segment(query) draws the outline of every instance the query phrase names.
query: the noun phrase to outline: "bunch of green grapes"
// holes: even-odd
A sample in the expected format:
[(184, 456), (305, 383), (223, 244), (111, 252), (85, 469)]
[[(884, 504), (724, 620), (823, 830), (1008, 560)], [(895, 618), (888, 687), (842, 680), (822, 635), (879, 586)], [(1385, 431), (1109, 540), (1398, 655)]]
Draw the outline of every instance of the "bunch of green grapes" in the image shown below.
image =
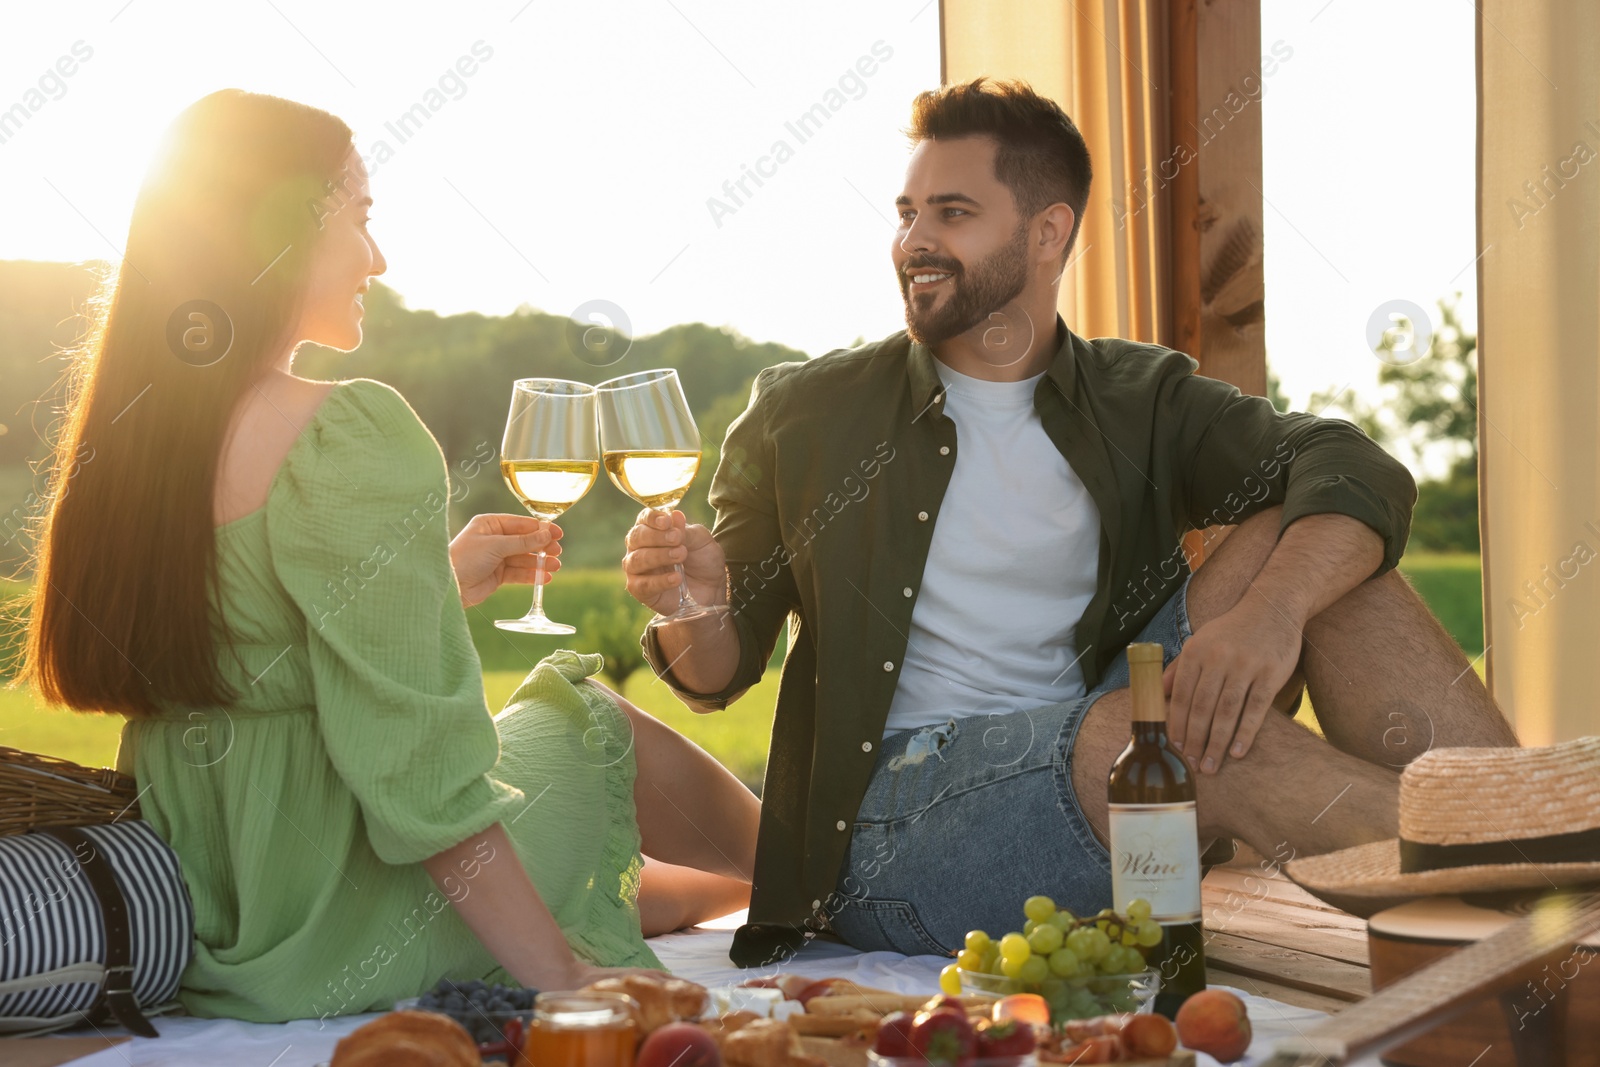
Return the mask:
[(1037, 987), (1050, 978), (1070, 978), (1133, 974), (1146, 970), (1146, 951), (1162, 943), (1162, 926), (1151, 918), (1151, 906), (1145, 899), (1136, 899), (1127, 904), (1125, 915), (1108, 908), (1091, 917), (1079, 918), (1066, 909), (1059, 909), (1048, 896), (1033, 896), (1024, 903), (1025, 923), (1022, 931), (1008, 933), (996, 941), (981, 929), (970, 932), (956, 962), (961, 969), (1013, 978), (1026, 986)]

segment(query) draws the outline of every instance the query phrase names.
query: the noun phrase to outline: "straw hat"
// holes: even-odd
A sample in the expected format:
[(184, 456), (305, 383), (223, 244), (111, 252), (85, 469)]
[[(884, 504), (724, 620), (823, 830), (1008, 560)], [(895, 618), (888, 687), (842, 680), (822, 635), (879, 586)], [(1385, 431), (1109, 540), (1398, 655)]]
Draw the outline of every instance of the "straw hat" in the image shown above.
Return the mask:
[(1424, 753), (1402, 771), (1399, 792), (1399, 838), (1289, 861), (1284, 868), (1289, 877), (1313, 893), (1359, 913), (1361, 901), (1572, 885), (1600, 881), (1600, 738), (1592, 736), (1539, 748), (1448, 748)]

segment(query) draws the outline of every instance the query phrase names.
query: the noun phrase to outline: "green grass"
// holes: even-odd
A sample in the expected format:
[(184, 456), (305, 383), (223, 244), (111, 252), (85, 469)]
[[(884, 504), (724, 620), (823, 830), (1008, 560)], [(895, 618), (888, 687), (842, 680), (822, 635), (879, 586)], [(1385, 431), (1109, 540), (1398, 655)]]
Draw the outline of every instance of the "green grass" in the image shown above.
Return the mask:
[[(11, 623), (0, 621), (0, 745), (61, 757), (89, 766), (108, 766), (113, 764), (123, 719), (115, 715), (88, 715), (50, 707), (39, 701), (26, 689), (6, 688), (9, 667), (20, 650), (20, 634)], [(0, 620), (8, 620), (16, 598), (25, 593), (29, 586), (19, 582), (0, 580)]]
[(1471, 660), (1484, 650), (1481, 571), (1480, 556), (1469, 553), (1429, 553), (1404, 556), (1398, 567)]
[[(580, 633), (559, 639), (510, 634), (493, 627), (493, 619), (517, 617), (526, 610), (532, 593), (525, 587), (503, 589), (468, 615), (485, 670), (485, 689), (490, 709), (498, 711), (529, 668), (558, 646), (592, 652), (583, 630), (584, 615), (621, 587), (620, 575), (600, 571), (574, 571), (557, 579), (545, 597), (550, 616), (580, 625)], [(628, 699), (701, 745), (751, 787), (759, 789), (769, 742), (778, 682), (775, 668), (734, 706), (713, 714), (698, 714), (684, 707), (646, 668), (632, 673), (621, 691)], [(77, 714), (43, 707), (27, 691), (0, 689), (0, 744), (67, 758), (86, 765), (110, 765), (114, 759), (121, 722), (120, 717)], [(1482, 649), (1478, 559), (1467, 554), (1408, 555), (1400, 567), (1472, 660)], [(23, 590), (19, 584), (0, 582), (0, 601)], [(1315, 729), (1308, 699), (1297, 717)], [(0, 636), (0, 659), (3, 663), (5, 640)], [(781, 648), (773, 661), (781, 662)]]
[(27, 556), (28, 542), (21, 534), (38, 509), (29, 503), (30, 497), (42, 487), (42, 481), (37, 479), (27, 465), (22, 463), (0, 463), (0, 575), (12, 574), (20, 569)]
[(0, 688), (0, 745), (61, 757), (88, 766), (109, 766), (113, 764), (123, 719), (114, 715), (88, 715), (49, 707), (37, 701), (29, 690)]
[[(647, 671), (635, 673), (621, 691), (628, 699), (712, 753), (750, 787), (758, 790), (764, 772), (777, 689), (777, 672), (772, 671), (734, 706), (713, 714), (698, 714), (685, 707)], [(38, 702), (28, 690), (0, 689), (0, 745), (63, 757), (88, 766), (113, 766), (123, 718), (111, 715), (89, 715), (51, 708)], [(522, 679), (522, 671), (490, 671), (483, 676), (490, 709), (497, 712)]]

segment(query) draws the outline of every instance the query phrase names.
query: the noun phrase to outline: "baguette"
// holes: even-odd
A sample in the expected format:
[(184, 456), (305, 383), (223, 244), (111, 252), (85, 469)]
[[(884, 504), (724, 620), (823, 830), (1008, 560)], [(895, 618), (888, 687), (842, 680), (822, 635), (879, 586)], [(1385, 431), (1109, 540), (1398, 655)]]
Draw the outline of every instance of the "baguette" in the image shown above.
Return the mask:
[[(924, 995), (906, 995), (880, 991), (873, 991), (869, 994), (819, 996), (809, 1001), (806, 1006), (807, 1013), (828, 1015), (835, 1014), (848, 1014), (864, 1009), (874, 1012), (881, 1016), (898, 1011), (916, 1012), (933, 997)], [(970, 1014), (985, 1013), (993, 1002), (991, 998), (973, 997), (956, 998)]]
[(880, 1016), (870, 1010), (849, 1014), (827, 1014), (817, 1015), (802, 1013), (790, 1016), (787, 1021), (796, 1033), (804, 1036), (841, 1037), (869, 1028), (875, 1033)]
[(870, 1046), (870, 1040), (864, 1037), (858, 1038), (847, 1036), (841, 1039), (836, 1039), (813, 1036), (804, 1036), (800, 1039), (804, 1052), (830, 1067), (867, 1067), (867, 1051)]

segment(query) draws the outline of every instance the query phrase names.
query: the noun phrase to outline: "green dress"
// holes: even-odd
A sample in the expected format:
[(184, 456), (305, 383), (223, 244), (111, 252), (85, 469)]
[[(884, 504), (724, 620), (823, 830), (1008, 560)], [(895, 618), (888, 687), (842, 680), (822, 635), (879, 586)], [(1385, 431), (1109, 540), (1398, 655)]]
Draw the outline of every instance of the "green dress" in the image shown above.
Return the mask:
[[(220, 601), (234, 641), (221, 652), (222, 671), (239, 696), (225, 708), (169, 710), (127, 722), (122, 732), (117, 766), (137, 779), (143, 816), (178, 853), (196, 912), (195, 954), (183, 977), (181, 1000), (192, 1014), (269, 1022), (377, 1010), (429, 988), (441, 978), (511, 980), (453, 910), (494, 863), (522, 863), (577, 954), (601, 965), (660, 967), (641, 935), (636, 901), (642, 864), (633, 797), (634, 764), (628, 719), (605, 693), (585, 680), (601, 667), (601, 656), (560, 651), (535, 666), (498, 717), (491, 717), (448, 553), (448, 478), (440, 448), (405, 400), (387, 385), (362, 379), (336, 384), (281, 465), (264, 508), (216, 529)], [(499, 821), (505, 826), (517, 855), (494, 855), (484, 845), (439, 888), (420, 862)]]

